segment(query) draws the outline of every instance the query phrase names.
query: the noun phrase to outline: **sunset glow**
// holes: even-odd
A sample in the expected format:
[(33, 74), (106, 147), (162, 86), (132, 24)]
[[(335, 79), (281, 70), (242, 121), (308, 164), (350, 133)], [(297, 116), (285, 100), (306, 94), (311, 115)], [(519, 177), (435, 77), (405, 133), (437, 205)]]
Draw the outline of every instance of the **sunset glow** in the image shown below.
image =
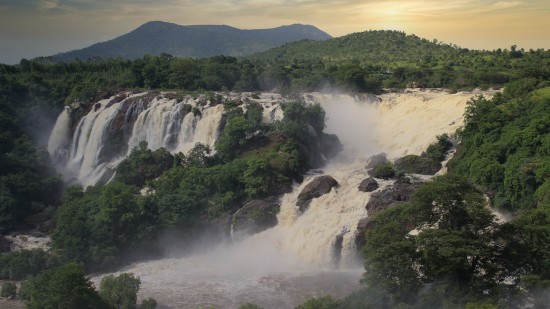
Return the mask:
[(17, 62), (22, 57), (35, 57), (83, 47), (99, 41), (108, 40), (132, 30), (147, 21), (160, 20), (184, 25), (197, 24), (225, 24), (240, 28), (266, 28), (295, 23), (311, 24), (335, 36), (372, 29), (388, 29), (399, 30), (430, 39), (434, 39), (472, 49), (486, 49), (507, 48), (515, 44), (522, 49), (550, 48), (550, 2), (544, 0), (514, 1), (471, 0), (457, 1), (416, 0), (410, 1), (361, 1), (355, 0), (335, 1), (287, 0), (218, 1), (206, 0), (144, 0), (140, 1), (126, 0), (101, 1), (81, 0), (0, 0), (0, 62)]

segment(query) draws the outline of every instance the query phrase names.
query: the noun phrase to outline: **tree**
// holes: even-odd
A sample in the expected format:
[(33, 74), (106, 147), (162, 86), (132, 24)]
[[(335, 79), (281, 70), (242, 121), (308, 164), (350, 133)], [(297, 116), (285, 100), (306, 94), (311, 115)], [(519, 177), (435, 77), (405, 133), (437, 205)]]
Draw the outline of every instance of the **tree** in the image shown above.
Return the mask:
[(9, 298), (15, 298), (17, 290), (17, 288), (15, 284), (11, 282), (4, 282), (0, 290), (0, 297)]
[(155, 309), (157, 305), (157, 304), (156, 300), (152, 298), (148, 298), (148, 299), (142, 301), (142, 303), (140, 307), (140, 309)]
[(100, 284), (99, 295), (107, 302), (117, 309), (135, 309), (137, 302), (137, 295), (141, 282), (139, 278), (130, 273), (123, 273), (117, 276), (111, 275), (103, 277)]
[[(380, 213), (373, 218), (372, 227), (365, 235), (366, 243), (364, 248), (366, 272), (363, 281), (369, 286), (380, 289), (386, 293), (389, 302), (395, 305), (401, 302), (410, 302), (415, 300), (421, 291), (428, 296), (419, 299), (427, 306), (444, 307), (446, 302), (456, 304), (465, 299), (475, 300), (496, 295), (500, 283), (504, 281), (506, 274), (504, 270), (508, 262), (503, 253), (503, 247), (493, 240), (500, 238), (500, 230), (494, 221), (494, 217), (486, 207), (484, 198), (475, 188), (462, 178), (449, 174), (444, 176), (436, 177), (434, 181), (424, 184), (413, 196), (409, 203), (399, 205)], [(418, 233), (409, 233), (416, 227)]]
[(88, 308), (91, 309), (110, 309), (110, 306), (103, 301), (94, 289), (91, 282), (85, 275), (83, 269), (75, 264), (67, 264), (52, 270), (47, 270), (32, 278), (23, 282), (20, 291), (21, 296), (25, 304), (27, 309), (41, 309), (45, 308), (60, 309)]
[(295, 309), (331, 309), (338, 308), (339, 301), (335, 300), (330, 296), (323, 296), (325, 297), (315, 298), (311, 298), (307, 300), (302, 304), (298, 306), (295, 307)]

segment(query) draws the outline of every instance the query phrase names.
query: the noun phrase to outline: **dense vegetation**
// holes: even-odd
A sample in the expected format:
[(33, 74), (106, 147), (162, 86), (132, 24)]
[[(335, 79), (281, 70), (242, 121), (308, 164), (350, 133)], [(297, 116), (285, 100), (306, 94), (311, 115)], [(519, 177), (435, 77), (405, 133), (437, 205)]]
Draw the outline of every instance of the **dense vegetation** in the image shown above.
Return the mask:
[[(90, 269), (100, 269), (119, 265), (123, 257), (130, 255), (143, 246), (150, 255), (163, 249), (155, 246), (157, 238), (163, 231), (169, 230), (177, 234), (181, 244), (188, 243), (195, 235), (213, 228), (212, 224), (236, 211), (248, 200), (288, 191), (293, 180), (299, 180), (300, 175), (308, 169), (320, 163), (320, 159), (309, 154), (319, 154), (323, 152), (314, 135), (308, 137), (307, 126), (315, 127), (319, 137), (323, 137), (324, 113), (317, 105), (306, 106), (297, 102), (285, 104), (283, 121), (269, 125), (261, 123), (261, 108), (255, 105), (249, 105), (245, 114), (240, 107), (229, 107), (227, 122), (216, 144), (217, 153), (212, 156), (208, 147), (198, 143), (187, 155), (179, 154), (174, 156), (163, 149), (152, 151), (143, 143), (134, 149), (128, 158), (120, 164), (115, 181), (103, 186), (89, 187), (84, 191), (82, 187), (70, 187), (65, 190), (62, 205), (57, 209), (56, 228), (53, 234), (54, 249), (67, 260), (82, 263)], [(137, 194), (143, 184), (147, 185), (143, 194)]]
[[(32, 275), (19, 292), (29, 308), (60, 307), (111, 306), (122, 298), (105, 291), (102, 296), (93, 290), (83, 271), (114, 267), (145, 247), (153, 256), (162, 249), (151, 244), (166, 231), (171, 231), (184, 245), (195, 234), (211, 229), (248, 200), (284, 192), (305, 170), (322, 162), (319, 153), (332, 139), (322, 133), (325, 115), (321, 108), (294, 103), (286, 105), (284, 121), (268, 125), (262, 123), (258, 107), (251, 103), (245, 110), (226, 103), (226, 123), (212, 157), (210, 148), (199, 144), (187, 155), (173, 155), (164, 150), (151, 151), (142, 143), (119, 167), (115, 181), (103, 186), (84, 188), (74, 186), (63, 189), (44, 150), (36, 148), (53, 120), (64, 104), (85, 103), (121, 88), (165, 88), (187, 90), (278, 90), (287, 95), (299, 90), (340, 89), (378, 92), (383, 88), (402, 88), (408, 85), (460, 89), (476, 87), (505, 86), (504, 92), (491, 99), (474, 98), (467, 109), (465, 126), (456, 135), (462, 141), (449, 167), (449, 174), (424, 185), (414, 195), (412, 200), (379, 213), (366, 233), (364, 289), (340, 301), (326, 297), (308, 301), (300, 308), (518, 308), (530, 303), (537, 309), (549, 304), (550, 268), (550, 147), (550, 51), (517, 50), (471, 51), (406, 35), (400, 32), (370, 31), (323, 42), (297, 42), (251, 58), (216, 57), (201, 59), (179, 59), (165, 54), (133, 60), (118, 59), (63, 63), (23, 60), (17, 66), (0, 66), (0, 233), (52, 219), (53, 250), (46, 252), (39, 250), (0, 254), (0, 277), (20, 280)], [(449, 145), (442, 138), (422, 155), (409, 159), (423, 168), (439, 160)], [(403, 172), (390, 164), (380, 164), (374, 172), (387, 179)], [(485, 202), (510, 214), (510, 222), (496, 223)], [(117, 279), (135, 284), (136, 278)]]

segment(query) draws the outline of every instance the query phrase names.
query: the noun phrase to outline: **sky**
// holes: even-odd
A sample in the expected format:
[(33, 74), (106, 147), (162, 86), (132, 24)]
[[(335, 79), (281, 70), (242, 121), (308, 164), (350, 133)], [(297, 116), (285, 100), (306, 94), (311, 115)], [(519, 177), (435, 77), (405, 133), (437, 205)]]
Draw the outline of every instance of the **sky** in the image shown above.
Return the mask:
[(396, 1), (368, 0), (342, 0), (338, 1), (320, 0), (149, 0), (0, 0), (0, 63), (15, 64), (22, 58), (28, 59), (86, 47), (97, 42), (108, 40), (131, 31), (147, 21), (157, 20), (171, 22), (182, 25), (201, 24), (224, 24), (245, 29), (269, 28), (296, 23), (311, 24), (335, 37), (362, 31), (384, 29), (398, 30), (429, 39), (434, 39), (472, 49), (484, 49), (509, 48), (512, 44), (524, 49), (550, 48), (550, 0), (503, 1), (483, 0), (418, 0)]

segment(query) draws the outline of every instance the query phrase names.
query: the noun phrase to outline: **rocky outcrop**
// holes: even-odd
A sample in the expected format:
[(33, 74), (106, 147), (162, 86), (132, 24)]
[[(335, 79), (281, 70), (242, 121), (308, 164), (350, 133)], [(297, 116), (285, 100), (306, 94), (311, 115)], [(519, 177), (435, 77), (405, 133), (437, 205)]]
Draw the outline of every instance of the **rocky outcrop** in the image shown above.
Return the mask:
[(280, 209), (280, 199), (279, 195), (260, 200), (254, 200), (247, 203), (232, 216), (232, 227), (233, 237), (239, 238), (245, 235), (255, 234), (277, 225), (277, 215)]
[(318, 176), (305, 186), (305, 187), (300, 193), (296, 204), (299, 208), (301, 212), (306, 211), (312, 199), (319, 197), (331, 191), (333, 187), (338, 187), (339, 185), (337, 181), (332, 177), (328, 175), (324, 175), (322, 176)]
[(377, 165), (382, 163), (386, 163), (388, 161), (385, 153), (382, 153), (375, 155), (368, 158), (368, 162), (365, 168), (368, 170), (373, 168)]
[(364, 192), (371, 192), (379, 188), (379, 184), (378, 183), (373, 177), (368, 177), (370, 178), (365, 179), (359, 184), (358, 189), (359, 191)]
[(442, 167), (441, 163), (426, 157), (415, 155), (408, 155), (398, 159), (394, 163), (394, 168), (398, 171), (403, 171), (406, 173), (410, 173), (426, 175), (435, 175)]
[(356, 231), (354, 237), (356, 247), (359, 252), (364, 245), (365, 243), (365, 235), (366, 231), (373, 228), (374, 226), (373, 221), (371, 217), (365, 217), (367, 218), (362, 218), (358, 223)]
[(337, 135), (333, 134), (327, 134), (323, 133), (320, 138), (320, 144), (321, 150), (326, 158), (330, 159), (334, 157), (343, 150), (343, 146)]
[(402, 202), (406, 202), (410, 200), (413, 194), (421, 185), (420, 183), (414, 183), (396, 182), (391, 186), (380, 191), (372, 194), (366, 207), (369, 217), (371, 217), (377, 213), (382, 211), (388, 208), (397, 203)]
[[(378, 192), (372, 194), (366, 206), (368, 213), (368, 217), (361, 219), (358, 223), (356, 231), (354, 236), (356, 247), (359, 251), (365, 245), (365, 233), (370, 229), (374, 228), (373, 216), (378, 213), (389, 208), (398, 203), (410, 201), (411, 198), (414, 193), (421, 185), (421, 183), (411, 183), (403, 180), (401, 181), (397, 181), (391, 186)], [(415, 229), (411, 222), (405, 221), (407, 222), (401, 222), (404, 228), (410, 230)]]

